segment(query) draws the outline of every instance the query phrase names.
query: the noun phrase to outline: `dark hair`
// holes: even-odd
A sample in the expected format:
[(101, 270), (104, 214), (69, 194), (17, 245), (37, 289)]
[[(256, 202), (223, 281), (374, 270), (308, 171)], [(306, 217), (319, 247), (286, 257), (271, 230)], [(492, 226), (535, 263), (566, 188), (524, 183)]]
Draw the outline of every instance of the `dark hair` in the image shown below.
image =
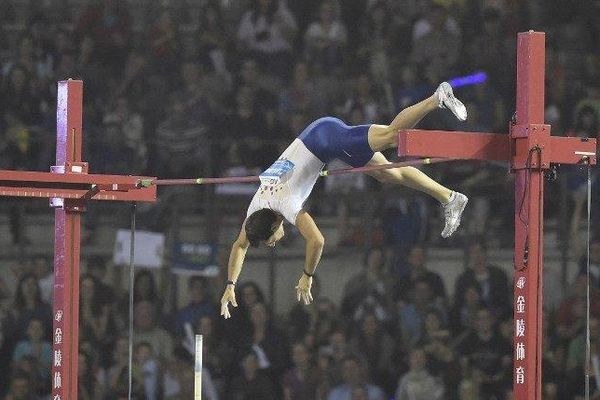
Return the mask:
[[(147, 270), (143, 270), (136, 274), (134, 282), (134, 300), (136, 303), (140, 301), (147, 300), (152, 302), (156, 302), (157, 298), (158, 298), (156, 284), (154, 276), (151, 272)], [(140, 294), (138, 290), (139, 286), (139, 282), (143, 279), (148, 279), (150, 286), (149, 291), (148, 298), (142, 298), (142, 294)]]
[(576, 134), (581, 130), (587, 129), (583, 123), (583, 116), (586, 114), (591, 114), (593, 119), (592, 124), (593, 126), (591, 127), (589, 132), (585, 132), (591, 137), (596, 137), (597, 132), (600, 128), (600, 122), (598, 116), (592, 107), (587, 104), (577, 111), (575, 125)]
[(84, 298), (80, 291), (80, 304), (83, 304), (84, 301), (89, 301), (91, 304), (91, 308), (92, 314), (96, 317), (100, 316), (103, 307), (105, 303), (108, 299), (101, 299), (99, 295), (98, 282), (96, 278), (89, 274), (85, 273), (80, 275), (80, 285), (84, 281), (89, 279), (93, 284), (93, 289), (90, 298)]
[(240, 307), (246, 307), (247, 305), (245, 302), (243, 294), (244, 290), (248, 287), (252, 287), (254, 290), (256, 294), (257, 300), (257, 302), (264, 303), (265, 301), (265, 297), (263, 293), (257, 283), (253, 281), (247, 281), (242, 283), (239, 287), (238, 292), (242, 294), (240, 298)]
[(262, 240), (267, 240), (276, 230), (273, 226), (278, 218), (278, 214), (274, 211), (270, 209), (260, 209), (249, 216), (245, 223), (245, 231), (248, 240), (253, 247), (257, 247)]
[(202, 289), (205, 290), (207, 289), (207, 281), (205, 277), (203, 276), (192, 276), (188, 279), (187, 283), (189, 288), (197, 283), (199, 283)]
[(35, 284), (36, 291), (35, 296), (35, 300), (36, 306), (43, 304), (41, 296), (41, 292), (39, 287), (39, 283), (33, 273), (25, 273), (19, 280), (17, 284), (17, 288), (15, 294), (15, 307), (19, 313), (26, 309), (26, 304), (24, 291), (23, 287), (26, 281), (31, 280), (35, 281), (36, 285)]

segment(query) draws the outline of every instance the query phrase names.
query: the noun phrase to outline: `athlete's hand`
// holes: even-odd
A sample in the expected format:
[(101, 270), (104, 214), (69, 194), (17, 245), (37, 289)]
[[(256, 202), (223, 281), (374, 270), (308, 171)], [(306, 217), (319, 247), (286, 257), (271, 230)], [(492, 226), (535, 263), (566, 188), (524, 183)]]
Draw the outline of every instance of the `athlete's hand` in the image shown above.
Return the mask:
[(237, 304), (235, 294), (234, 285), (227, 285), (224, 291), (221, 301), (221, 314), (226, 320), (231, 317), (228, 307), (229, 302), (233, 307), (237, 307)]
[(299, 280), (298, 284), (295, 288), (297, 291), (297, 300), (300, 301), (302, 300), (307, 305), (311, 303), (313, 299), (311, 292), (312, 281), (312, 277), (309, 277), (303, 273)]

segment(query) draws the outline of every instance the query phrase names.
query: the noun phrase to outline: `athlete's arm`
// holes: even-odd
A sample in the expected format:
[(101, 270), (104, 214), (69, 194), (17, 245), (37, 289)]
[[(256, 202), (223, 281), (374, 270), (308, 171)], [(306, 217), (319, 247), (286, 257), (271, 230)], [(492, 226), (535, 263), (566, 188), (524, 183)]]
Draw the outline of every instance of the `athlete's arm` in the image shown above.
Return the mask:
[[(228, 265), (228, 281), (236, 283), (242, 269), (244, 260), (249, 244), (248, 240), (245, 233), (245, 224), (243, 224), (239, 235), (235, 242), (233, 243), (230, 254)], [(226, 284), (225, 290), (221, 300), (221, 314), (225, 319), (230, 318), (228, 306), (229, 302), (236, 308), (237, 304), (235, 296), (235, 284)]]
[(309, 304), (313, 300), (310, 291), (312, 283), (312, 277), (321, 258), (322, 252), (324, 245), (324, 238), (311, 216), (306, 211), (301, 211), (296, 218), (296, 226), (306, 241), (305, 261), (304, 270), (296, 288), (298, 301), (303, 300), (305, 304)]

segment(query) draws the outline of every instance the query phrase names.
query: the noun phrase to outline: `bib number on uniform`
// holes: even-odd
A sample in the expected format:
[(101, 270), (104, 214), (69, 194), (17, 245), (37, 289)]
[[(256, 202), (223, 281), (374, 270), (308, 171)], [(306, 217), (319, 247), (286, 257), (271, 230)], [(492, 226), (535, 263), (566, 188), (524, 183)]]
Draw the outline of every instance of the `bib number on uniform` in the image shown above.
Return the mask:
[(284, 182), (291, 173), (294, 167), (294, 163), (289, 160), (277, 160), (266, 170), (262, 173), (259, 176), (262, 184), (271, 186), (272, 185), (276, 185)]

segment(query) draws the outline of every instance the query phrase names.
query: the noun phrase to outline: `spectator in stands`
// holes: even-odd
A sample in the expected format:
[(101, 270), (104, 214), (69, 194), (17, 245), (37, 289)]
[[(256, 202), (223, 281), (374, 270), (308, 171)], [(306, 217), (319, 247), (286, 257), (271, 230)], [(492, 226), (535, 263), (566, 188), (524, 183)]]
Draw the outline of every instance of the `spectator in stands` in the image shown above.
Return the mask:
[(455, 305), (461, 309), (465, 301), (465, 289), (473, 283), (479, 286), (482, 297), (483, 303), (492, 310), (495, 315), (500, 316), (510, 308), (510, 302), (509, 298), (510, 294), (508, 279), (505, 272), (498, 267), (488, 263), (486, 246), (482, 243), (478, 242), (471, 242), (467, 247), (467, 268), (457, 279), (455, 287)]
[(236, 141), (243, 146), (242, 160), (243, 164), (252, 167), (264, 167), (271, 161), (273, 156), (262, 151), (265, 145), (263, 138), (268, 138), (270, 135), (267, 129), (267, 121), (264, 113), (262, 113), (257, 104), (260, 104), (255, 92), (249, 86), (243, 86), (238, 89), (235, 97), (236, 103), (236, 108), (233, 115), (227, 121), (227, 128), (229, 132), (228, 139)]
[(34, 400), (41, 399), (34, 393), (33, 388), (34, 386), (30, 379), (28, 375), (22, 372), (16, 372), (10, 379), (10, 387), (9, 391), (4, 398), (4, 400)]
[[(396, 97), (397, 107), (402, 108), (408, 107), (426, 96), (430, 89), (428, 85), (419, 78), (418, 67), (415, 63), (404, 63), (400, 69), (400, 81), (398, 85)], [(470, 121), (470, 115), (468, 119)], [(469, 113), (470, 114), (470, 108), (469, 109)]]
[(367, 314), (362, 319), (360, 331), (356, 333), (352, 339), (350, 345), (354, 352), (366, 361), (366, 371), (370, 381), (381, 387), (388, 393), (392, 393), (394, 389), (396, 376), (392, 371), (396, 371), (399, 364), (399, 356), (396, 344), (392, 338), (386, 331), (378, 319), (374, 314)]
[(74, 33), (76, 37), (81, 37), (89, 35), (94, 39), (97, 45), (97, 57), (101, 60), (102, 64), (109, 66), (110, 74), (118, 74), (124, 64), (131, 41), (131, 18), (126, 4), (116, 0), (102, 0), (104, 1), (95, 3), (87, 8), (77, 23)]
[(259, 358), (256, 353), (251, 351), (246, 354), (242, 360), (241, 365), (242, 371), (241, 375), (233, 379), (230, 391), (230, 398), (233, 400), (270, 400), (276, 398), (272, 381), (259, 367)]
[[(41, 295), (37, 281), (35, 277), (32, 273), (26, 273), (20, 277), (19, 281), (16, 288), (14, 301), (5, 324), (6, 330), (4, 334), (6, 341), (17, 340), (24, 338), (31, 319), (36, 319), (42, 321), (43, 326), (50, 328), (52, 321), (52, 311), (50, 306), (42, 301)], [(48, 337), (50, 332), (47, 332)]]
[(142, 342), (146, 342), (151, 346), (153, 354), (155, 354), (158, 359), (162, 361), (169, 358), (173, 350), (173, 339), (164, 329), (159, 326), (159, 322), (156, 313), (155, 307), (150, 301), (142, 301), (135, 304), (134, 315), (134, 328), (135, 332), (134, 339), (134, 343), (138, 344)]
[(139, 379), (143, 382), (144, 390), (147, 400), (154, 400), (159, 399), (159, 387), (162, 378), (158, 360), (155, 357), (153, 353), (152, 346), (146, 342), (139, 342), (135, 347), (134, 351), (133, 368), (135, 369)]
[(321, 347), (321, 351), (326, 352), (329, 358), (328, 366), (329, 368), (333, 383), (339, 383), (342, 379), (342, 371), (345, 358), (349, 355), (351, 350), (348, 343), (348, 338), (344, 330), (340, 327), (331, 332), (331, 333), (327, 339), (327, 343)]
[(218, 4), (214, 2), (208, 2), (204, 7), (200, 16), (200, 25), (201, 29), (199, 30), (197, 43), (200, 60), (204, 66), (210, 66), (219, 73), (226, 73), (226, 53), (230, 48), (230, 36), (228, 31), (228, 27), (224, 20), (222, 11)]
[(206, 144), (209, 125), (206, 117), (209, 112), (190, 114), (186, 99), (181, 94), (172, 96), (168, 114), (165, 120), (159, 124), (156, 133), (159, 167), (165, 175), (177, 177), (188, 176), (193, 171), (199, 172), (205, 168), (198, 160), (206, 160), (208, 148)]
[(237, 85), (238, 88), (244, 87), (248, 88), (256, 100), (257, 104), (255, 106), (257, 111), (261, 113), (266, 113), (276, 108), (276, 98), (277, 86), (273, 81), (269, 75), (270, 71), (261, 66), (259, 62), (254, 58), (249, 57), (243, 60), (240, 67)]
[(156, 283), (154, 276), (152, 272), (148, 270), (143, 270), (136, 273), (134, 284), (134, 303), (136, 304), (142, 301), (147, 301), (156, 304), (158, 301), (158, 291)]
[(256, 282), (252, 281), (247, 281), (239, 284), (239, 293), (241, 293), (236, 314), (236, 316), (232, 316), (231, 323), (232, 323), (231, 328), (226, 329), (226, 333), (230, 342), (233, 344), (240, 343), (240, 341), (247, 340), (247, 336), (243, 336), (252, 331), (252, 325), (250, 319), (250, 311), (255, 304), (261, 303), (265, 303), (266, 300), (261, 290)]
[(385, 257), (382, 249), (378, 248), (373, 248), (368, 255), (364, 270), (349, 279), (344, 288), (341, 310), (343, 316), (357, 321), (362, 319), (366, 314), (373, 313), (381, 321), (386, 322), (391, 319), (390, 311), (390, 279), (385, 273)]
[[(32, 271), (35, 275), (40, 289), (41, 296), (43, 303), (52, 304), (53, 300), (54, 277), (53, 264), (51, 261), (42, 256), (33, 258), (32, 263)], [(0, 300), (2, 297), (2, 290), (0, 287)]]
[(162, 9), (159, 14), (149, 36), (150, 42), (152, 63), (153, 67), (157, 73), (172, 76), (171, 72), (177, 68), (180, 55), (180, 44), (179, 33), (172, 14), (169, 9)]
[(318, 314), (319, 309), (317, 305), (322, 302), (319, 296), (320, 290), (320, 281), (313, 278), (313, 295), (316, 301), (308, 305), (297, 303), (292, 307), (287, 316), (286, 331), (291, 342), (304, 342), (308, 347), (308, 351), (313, 351), (317, 344), (315, 338), (314, 330), (317, 322)]
[(360, 124), (365, 124), (374, 123), (378, 120), (381, 120), (383, 111), (380, 105), (376, 99), (382, 97), (373, 92), (373, 87), (371, 83), (371, 78), (366, 74), (362, 74), (355, 77), (351, 82), (352, 88), (352, 94), (347, 98), (345, 102), (340, 108), (340, 114), (343, 115), (347, 118), (349, 118), (353, 109), (360, 108), (364, 119), (363, 121), (356, 121)]
[(96, 370), (96, 366), (94, 363), (94, 359), (91, 353), (80, 348), (78, 362), (78, 399), (83, 400), (95, 400), (104, 398), (105, 389), (103, 380), (99, 376), (104, 376), (104, 369), (100, 375)]
[[(4, 122), (9, 126), (21, 126), (24, 128), (28, 128), (32, 125), (41, 123), (42, 119), (41, 108), (41, 100), (35, 90), (35, 81), (24, 66), (16, 63), (8, 72), (3, 82), (0, 101), (3, 106), (4, 116)], [(12, 168), (20, 168), (18, 166)]]
[(36, 43), (30, 34), (25, 34), (19, 39), (17, 53), (13, 60), (5, 63), (2, 69), (2, 75), (7, 76), (14, 67), (19, 66), (23, 68), (27, 71), (27, 75), (31, 78), (30, 84), (38, 91), (44, 90), (46, 81), (51, 76), (52, 66), (50, 57), (45, 57), (40, 47), (41, 43)]
[(296, 20), (287, 7), (286, 2), (279, 0), (251, 0), (250, 8), (242, 17), (237, 31), (238, 47), (242, 53), (246, 52), (255, 55), (266, 69), (278, 76), (283, 77), (289, 73), (292, 60), (292, 44), (297, 31)]
[[(584, 383), (586, 356), (586, 332), (581, 332), (579, 335), (569, 342), (567, 355), (566, 372), (569, 382), (573, 394), (577, 393), (580, 397), (584, 395)], [(597, 365), (600, 360), (600, 350), (598, 341), (600, 337), (600, 320), (595, 317), (591, 317), (589, 323), (590, 323), (591, 357), (591, 365)], [(592, 372), (590, 378), (590, 393), (595, 397), (600, 394), (600, 385), (598, 372)]]
[(452, 338), (451, 333), (444, 321), (441, 314), (437, 311), (432, 309), (427, 312), (423, 328), (423, 334), (418, 346), (424, 350), (428, 359), (428, 369), (432, 375), (441, 379), (446, 389), (446, 396), (452, 398), (456, 396), (456, 391), (460, 378), (460, 370), (452, 344)]
[(331, 336), (336, 330), (340, 328), (341, 324), (338, 311), (334, 303), (328, 298), (320, 297), (316, 302), (316, 314), (313, 318), (310, 325), (309, 332), (314, 338), (315, 346), (326, 345), (329, 341)]
[(444, 302), (446, 299), (446, 290), (441, 277), (438, 273), (432, 271), (427, 268), (427, 250), (422, 242), (411, 247), (408, 251), (406, 259), (407, 275), (399, 278), (397, 285), (393, 292), (406, 301), (411, 297), (417, 281), (422, 280), (427, 281), (434, 294), (438, 302)]
[(219, 393), (224, 393), (231, 374), (230, 367), (233, 362), (235, 350), (225, 341), (220, 333), (213, 317), (204, 316), (197, 320), (194, 331), (203, 335), (203, 368), (209, 372), (213, 383)]
[[(266, 306), (262, 303), (256, 303), (250, 309), (250, 320), (252, 324), (252, 331), (245, 333), (246, 339), (243, 344), (252, 349), (257, 357), (259, 368), (265, 372), (272, 379), (274, 386), (279, 382), (285, 370), (289, 365), (289, 350), (286, 335), (276, 328), (267, 310)], [(279, 393), (279, 388), (275, 391)]]
[(190, 113), (197, 114), (206, 118), (212, 118), (212, 114), (217, 114), (227, 107), (227, 101), (231, 93), (231, 83), (228, 77), (211, 72), (208, 67), (204, 66), (195, 60), (191, 59), (183, 62), (180, 70), (181, 88), (177, 93), (183, 98), (187, 99), (186, 104)]
[(339, 11), (334, 3), (330, 1), (324, 1), (320, 7), (319, 14), (315, 20), (308, 26), (304, 36), (307, 57), (310, 62), (325, 73), (330, 74), (335, 73), (340, 71), (344, 61), (347, 42), (347, 31), (345, 26), (339, 17)]
[[(566, 341), (570, 341), (577, 337), (583, 331), (585, 324), (586, 296), (586, 275), (579, 275), (571, 287), (568, 295), (561, 303), (557, 315), (557, 332), (561, 339)], [(592, 289), (590, 293), (590, 312), (592, 316), (600, 319), (600, 296), (597, 290)]]
[(368, 68), (378, 84), (388, 83), (391, 76), (390, 66), (392, 61), (401, 58), (406, 58), (408, 49), (410, 42), (410, 35), (402, 35), (401, 22), (392, 11), (390, 2), (383, 0), (369, 1), (366, 19), (361, 25), (357, 27), (360, 31), (360, 42), (356, 45), (360, 46), (357, 51), (358, 56), (362, 62), (356, 69), (360, 68), (364, 70)]
[[(162, 386), (165, 400), (177, 400), (190, 398), (194, 398), (194, 358), (187, 350), (182, 347), (176, 347), (173, 353), (173, 358), (169, 360), (164, 376)], [(212, 400), (219, 400), (217, 399), (209, 399)], [(205, 399), (207, 396), (203, 396)]]
[(422, 67), (426, 65), (439, 73), (442, 72), (446, 75), (452, 72), (456, 64), (460, 53), (461, 41), (461, 33), (456, 23), (449, 15), (448, 11), (444, 6), (431, 2), (431, 6), (427, 13), (425, 18), (416, 23), (413, 32), (413, 38), (411, 60)]
[[(128, 374), (129, 350), (128, 352), (129, 341), (127, 337), (121, 336), (115, 343), (112, 355), (112, 361), (107, 373), (107, 398), (114, 398), (121, 393), (127, 393), (128, 389)], [(145, 398), (144, 377), (141, 371), (137, 367), (132, 375), (132, 396), (141, 398)]]
[(87, 274), (95, 279), (95, 288), (99, 298), (103, 303), (114, 304), (115, 302), (115, 291), (112, 286), (108, 285), (105, 280), (107, 279), (108, 268), (107, 264), (108, 262), (104, 257), (98, 256), (91, 256), (87, 262)]
[(143, 117), (132, 109), (128, 100), (124, 97), (118, 97), (104, 115), (103, 120), (103, 128), (108, 141), (104, 143), (105, 147), (99, 158), (104, 164), (103, 170), (107, 172), (118, 173), (123, 173), (126, 171), (130, 173), (142, 173), (146, 167), (147, 161), (147, 148), (143, 134)]
[(316, 397), (320, 399), (325, 399), (335, 383), (339, 381), (337, 371), (332, 370), (331, 366), (333, 361), (330, 353), (330, 349), (324, 347), (319, 349), (316, 355), (316, 371), (318, 380), (316, 391), (317, 395)]
[(293, 367), (287, 370), (284, 374), (282, 384), (283, 386), (284, 400), (312, 400), (316, 398), (316, 392), (318, 379), (316, 371), (312, 366), (311, 356), (304, 344), (300, 342), (296, 342), (292, 347), (292, 355)]
[(484, 306), (481, 297), (481, 287), (475, 283), (472, 283), (464, 287), (464, 296), (461, 303), (454, 302), (450, 318), (451, 326), (452, 330), (455, 335), (461, 334), (467, 330), (474, 328), (474, 324), (478, 310)]
[[(299, 113), (308, 118), (316, 117), (326, 106), (327, 100), (321, 91), (317, 89), (312, 73), (312, 66), (303, 61), (298, 61), (294, 68), (292, 79), (289, 85), (281, 94), (279, 100), (279, 118), (284, 121), (294, 113)], [(304, 127), (304, 125), (300, 127), (294, 132), (301, 132)]]
[(415, 282), (414, 292), (410, 302), (406, 303), (402, 300), (398, 301), (398, 331), (401, 332), (404, 343), (408, 346), (416, 345), (422, 337), (423, 331), (423, 325), (427, 312), (432, 308), (436, 309), (445, 317), (446, 315), (445, 304), (435, 301), (436, 298), (427, 280), (422, 279)]
[(80, 331), (82, 340), (91, 342), (92, 346), (100, 351), (102, 365), (106, 365), (108, 361), (105, 356), (107, 355), (114, 344), (116, 336), (116, 324), (111, 304), (111, 299), (106, 299), (102, 298), (96, 281), (91, 275), (82, 275), (80, 287)]
[(492, 312), (486, 308), (481, 308), (478, 312), (474, 330), (469, 334), (461, 339), (457, 346), (457, 352), (462, 356), (466, 357), (474, 368), (481, 374), (481, 393), (482, 399), (493, 399), (503, 395), (504, 391), (509, 385), (511, 373), (508, 368), (511, 364), (511, 357), (512, 351), (511, 344), (505, 340), (495, 328), (495, 322)]
[(590, 105), (583, 106), (577, 111), (573, 128), (567, 131), (567, 136), (572, 136), (586, 138), (596, 138), (600, 130), (600, 114)]
[[(590, 246), (590, 283), (594, 288), (596, 292), (600, 291), (600, 239), (592, 239)], [(587, 256), (582, 256), (579, 263), (580, 267), (579, 274), (582, 275), (587, 273)]]
[[(149, 58), (142, 50), (135, 48), (128, 52), (123, 71), (110, 80), (111, 86), (105, 90), (110, 92), (102, 94), (106, 95), (109, 101), (114, 102), (115, 98), (122, 97), (126, 97), (130, 104), (133, 104), (136, 110), (144, 110), (150, 107), (148, 101), (145, 97), (149, 90), (147, 86), (146, 77), (153, 72)], [(160, 76), (170, 83), (173, 78), (171, 73), (168, 78), (163, 75)]]
[(179, 309), (176, 316), (176, 329), (175, 331), (178, 336), (184, 336), (184, 326), (187, 324), (193, 325), (196, 321), (200, 321), (204, 317), (213, 317), (217, 315), (215, 306), (211, 300), (207, 285), (206, 279), (199, 276), (193, 276), (188, 279), (188, 291), (189, 303), (184, 307)]
[(383, 391), (380, 387), (370, 383), (366, 378), (365, 375), (361, 360), (355, 356), (348, 355), (344, 358), (342, 366), (342, 383), (331, 390), (326, 400), (352, 400), (352, 392), (355, 387), (360, 386), (365, 386), (367, 391), (367, 400), (384, 400), (385, 396)]
[[(514, 38), (503, 33), (506, 28), (506, 22), (499, 10), (493, 8), (489, 8), (483, 11), (483, 21), (482, 25), (483, 31), (472, 37), (469, 42), (465, 44), (466, 57), (470, 66), (474, 70), (482, 70), (487, 72), (491, 83), (493, 87), (502, 97), (507, 99), (514, 97), (514, 90), (511, 83), (514, 79), (513, 69), (515, 54)], [(505, 60), (505, 62), (498, 62), (498, 60)]]
[(32, 357), (37, 373), (38, 378), (48, 382), (47, 378), (50, 374), (50, 370), (52, 365), (52, 348), (50, 342), (45, 338), (48, 330), (43, 324), (42, 320), (31, 318), (29, 322), (25, 339), (18, 342), (13, 354), (13, 360), (15, 364), (21, 361), (26, 356)]
[(400, 378), (396, 392), (396, 400), (439, 400), (444, 399), (444, 388), (440, 381), (433, 376), (426, 368), (427, 360), (427, 354), (423, 349), (418, 347), (412, 349), (410, 353), (410, 370)]
[(86, 118), (95, 117), (93, 113), (99, 105), (100, 99), (104, 97), (106, 88), (102, 81), (105, 74), (103, 67), (96, 57), (96, 44), (94, 39), (88, 35), (80, 39), (77, 55), (76, 64), (77, 75), (83, 79), (85, 83), (85, 91), (87, 101), (92, 103), (96, 106), (90, 109), (91, 113), (86, 113)]
[[(600, 87), (597, 83), (592, 81), (585, 85), (585, 97), (580, 100), (577, 104), (575, 109), (576, 111), (576, 115), (585, 107), (590, 107), (593, 111), (595, 115), (595, 118), (588, 117), (588, 123), (589, 129), (594, 129), (593, 124), (590, 120), (596, 121), (596, 129), (598, 122), (600, 119)], [(595, 135), (597, 134), (597, 130), (596, 132), (590, 132), (590, 134)]]

